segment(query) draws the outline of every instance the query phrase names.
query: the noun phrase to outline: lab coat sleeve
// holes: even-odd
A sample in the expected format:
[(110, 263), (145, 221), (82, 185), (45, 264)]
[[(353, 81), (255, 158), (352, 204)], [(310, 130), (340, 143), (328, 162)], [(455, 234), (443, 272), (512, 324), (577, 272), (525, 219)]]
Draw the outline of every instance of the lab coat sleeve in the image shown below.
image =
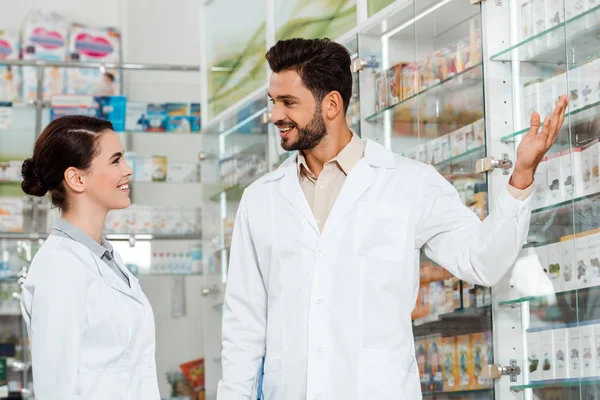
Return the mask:
[(485, 286), (492, 286), (500, 281), (516, 262), (519, 253), (527, 238), (531, 215), (531, 195), (525, 200), (516, 200), (505, 188), (501, 193), (495, 208), (483, 222), (463, 204), (455, 188), (432, 167), (427, 166), (419, 198), (421, 210), (417, 224), (417, 248), (423, 247), (427, 256), (445, 268), (455, 276), (468, 282)]
[(223, 377), (218, 386), (217, 400), (255, 400), (257, 379), (258, 374), (265, 351), (266, 333), (267, 293), (261, 272), (257, 255), (250, 230), (244, 197), (238, 210), (233, 233), (224, 307), (222, 339), (222, 359)]
[(47, 258), (36, 273), (36, 284), (24, 284), (22, 297), (23, 311), (28, 328), (32, 359), (35, 397), (39, 400), (64, 400), (79, 399), (76, 384), (80, 362), (83, 332), (86, 319), (87, 284), (86, 279), (86, 268), (82, 267), (82, 262), (68, 252), (56, 251)]

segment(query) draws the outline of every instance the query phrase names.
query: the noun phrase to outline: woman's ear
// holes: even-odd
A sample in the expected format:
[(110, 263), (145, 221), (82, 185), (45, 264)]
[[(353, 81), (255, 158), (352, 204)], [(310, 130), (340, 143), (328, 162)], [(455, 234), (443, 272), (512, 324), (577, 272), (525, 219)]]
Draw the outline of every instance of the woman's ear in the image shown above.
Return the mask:
[(64, 177), (67, 187), (78, 193), (83, 193), (85, 190), (85, 181), (82, 176), (81, 171), (73, 167), (69, 167), (64, 173)]

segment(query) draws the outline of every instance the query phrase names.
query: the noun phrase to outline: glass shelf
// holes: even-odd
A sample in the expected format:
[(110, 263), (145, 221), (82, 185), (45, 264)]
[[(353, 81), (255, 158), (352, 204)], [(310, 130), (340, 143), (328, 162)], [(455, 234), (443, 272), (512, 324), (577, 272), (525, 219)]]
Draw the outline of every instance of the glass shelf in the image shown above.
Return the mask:
[(593, 377), (591, 378), (569, 379), (554, 380), (544, 381), (536, 381), (528, 384), (522, 385), (514, 385), (510, 387), (511, 391), (518, 392), (527, 389), (539, 389), (559, 387), (568, 387), (584, 385), (596, 385), (600, 384), (600, 377)]
[(444, 161), (433, 165), (436, 169), (440, 170), (444, 170), (450, 167), (459, 166), (464, 165), (464, 169), (469, 171), (473, 170), (474, 166), (471, 162), (473, 158), (473, 155), (477, 154), (479, 157), (479, 153), (485, 152), (485, 146), (478, 147)]
[[(429, 97), (444, 96), (454, 92), (459, 91), (482, 84), (482, 62), (471, 67), (428, 88), (393, 105), (387, 107), (367, 117), (365, 121), (372, 122), (376, 122), (381, 120), (385, 112), (397, 108), (411, 108), (415, 105), (416, 101), (421, 99), (425, 96)], [(475, 71), (479, 74), (470, 74)]]
[(444, 392), (445, 391), (439, 392), (423, 392), (423, 398), (430, 397), (458, 397), (467, 396), (471, 394), (482, 394), (487, 393), (492, 391), (492, 389), (484, 388), (486, 389), (476, 389), (460, 391)]
[[(110, 241), (128, 241), (132, 240), (137, 241), (147, 241), (170, 240), (202, 240), (202, 235), (197, 233), (198, 234), (143, 234), (105, 234), (105, 238)], [(47, 233), (24, 233), (0, 232), (0, 239), (17, 240), (44, 240), (50, 235)]]
[(600, 199), (600, 193), (595, 193), (590, 195), (579, 197), (571, 199), (558, 203), (550, 205), (540, 208), (532, 210), (532, 215), (533, 215), (553, 210), (564, 208), (570, 206), (574, 204), (578, 204), (590, 201), (595, 202)]
[[(480, 332), (489, 329), (488, 323), (491, 310), (491, 306), (485, 306), (481, 307), (463, 308), (450, 313), (428, 316), (413, 320), (413, 333), (415, 337), (424, 336), (435, 333), (442, 333), (447, 334), (451, 333), (457, 336), (461, 334), (466, 334)], [(471, 324), (464, 323), (468, 320)]]
[[(598, 26), (577, 32), (570, 33), (568, 29), (576, 23), (579, 24), (586, 18), (600, 17), (600, 6), (596, 6), (586, 12), (572, 18), (556, 26), (539, 33), (491, 56), (492, 61), (510, 61), (517, 60), (523, 62), (556, 64), (558, 65), (565, 64), (566, 56), (565, 45), (570, 53), (569, 57), (570, 64), (576, 64), (584, 60), (600, 54), (600, 39)], [(547, 47), (547, 38), (551, 35), (557, 35), (561, 36), (560, 43), (552, 47)]]
[[(501, 141), (505, 143), (510, 143), (514, 142), (516, 137), (527, 133), (531, 129), (528, 126), (527, 128), (514, 132), (501, 138)], [(596, 108), (600, 106), (600, 101), (573, 111), (569, 112), (565, 114), (565, 120), (569, 117), (575, 116), (580, 114), (586, 111)], [(540, 126), (543, 127), (543, 122)], [(598, 113), (594, 113), (595, 116)]]

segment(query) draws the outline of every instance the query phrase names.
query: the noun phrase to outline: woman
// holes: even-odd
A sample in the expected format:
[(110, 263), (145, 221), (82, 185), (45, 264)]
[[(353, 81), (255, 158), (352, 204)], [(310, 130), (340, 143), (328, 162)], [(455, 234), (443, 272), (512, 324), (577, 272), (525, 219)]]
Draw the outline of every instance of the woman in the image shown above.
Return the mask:
[(25, 161), (22, 167), (22, 189), (29, 195), (44, 196), (48, 191), (53, 204), (61, 210), (61, 217), (54, 226), (52, 232), (35, 257), (23, 287), (21, 304), (30, 339), (33, 367), (34, 391), (37, 400), (116, 400), (159, 400), (155, 360), (155, 328), (152, 310), (136, 279), (124, 266), (119, 256), (101, 235), (108, 210), (127, 208), (130, 204), (128, 183), (132, 170), (123, 159), (123, 148), (110, 122), (84, 116), (67, 116), (51, 122), (37, 140), (32, 158)]

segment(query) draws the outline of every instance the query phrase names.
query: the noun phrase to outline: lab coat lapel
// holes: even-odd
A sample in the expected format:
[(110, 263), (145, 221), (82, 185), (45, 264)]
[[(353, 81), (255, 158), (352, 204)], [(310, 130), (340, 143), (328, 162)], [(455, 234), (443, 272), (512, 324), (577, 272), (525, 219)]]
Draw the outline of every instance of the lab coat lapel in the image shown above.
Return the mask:
[(311, 209), (299, 183), (296, 161), (296, 157), (290, 157), (280, 168), (283, 176), (278, 186), (278, 190), (283, 197), (297, 210), (301, 217), (307, 220), (316, 232), (319, 233), (319, 229)]
[[(106, 284), (118, 291), (143, 304), (142, 300), (139, 296), (139, 292), (137, 296), (134, 289), (135, 286), (133, 281), (130, 276), (130, 287), (113, 271), (99, 258), (94, 254), (90, 251), (93, 256), (97, 266), (99, 272), (102, 276)], [(119, 267), (129, 276), (128, 271), (124, 268), (120, 262), (115, 259)]]

